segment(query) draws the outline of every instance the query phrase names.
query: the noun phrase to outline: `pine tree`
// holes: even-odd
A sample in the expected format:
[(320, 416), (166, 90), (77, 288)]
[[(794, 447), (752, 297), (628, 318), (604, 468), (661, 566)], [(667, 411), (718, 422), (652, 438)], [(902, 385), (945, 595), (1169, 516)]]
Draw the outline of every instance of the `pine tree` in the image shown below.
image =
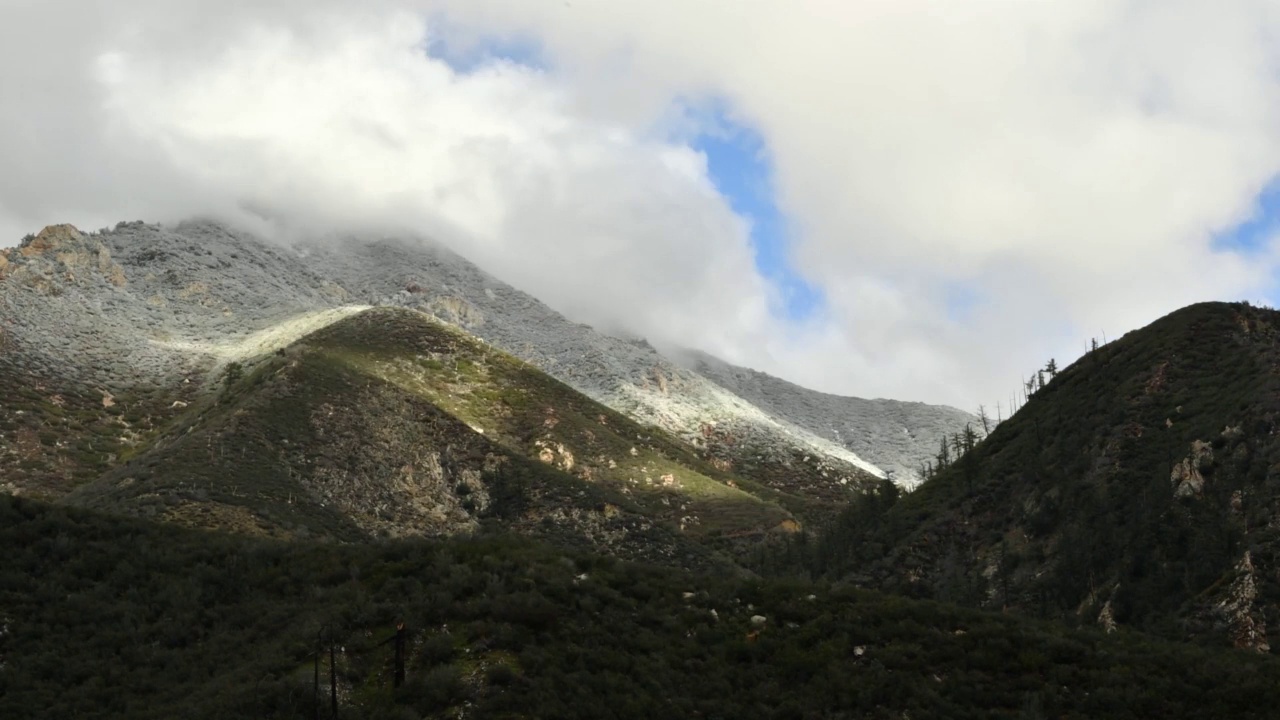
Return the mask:
[(978, 418), (983, 427), (984, 436), (990, 434), (990, 418), (987, 413), (984, 406), (980, 404), (978, 407)]
[(1055, 359), (1051, 358), (1048, 362), (1045, 368), (1046, 372), (1048, 372), (1051, 379), (1055, 377), (1058, 372), (1058, 368)]
[(937, 463), (937, 470), (940, 471), (944, 470), (949, 466), (951, 457), (947, 436), (944, 434), (941, 440), (939, 453), (936, 457)]
[(978, 440), (977, 434), (970, 425), (966, 424), (963, 435), (958, 435), (965, 453), (961, 462), (968, 494), (973, 494), (973, 485), (977, 471), (976, 460), (972, 451), (976, 445)]

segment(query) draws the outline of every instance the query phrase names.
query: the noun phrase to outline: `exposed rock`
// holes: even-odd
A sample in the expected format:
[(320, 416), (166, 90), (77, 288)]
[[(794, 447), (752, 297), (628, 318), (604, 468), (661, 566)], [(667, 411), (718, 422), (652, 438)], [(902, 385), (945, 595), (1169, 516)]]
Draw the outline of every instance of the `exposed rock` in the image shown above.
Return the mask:
[(1114, 618), (1114, 614), (1112, 608), (1111, 600), (1109, 598), (1104, 604), (1098, 616), (1098, 625), (1108, 634), (1113, 633), (1118, 629)]
[(1218, 603), (1216, 610), (1227, 623), (1230, 629), (1230, 636), (1235, 647), (1262, 653), (1268, 653), (1270, 649), (1266, 634), (1265, 620), (1255, 606), (1258, 595), (1254, 569), (1250, 552), (1246, 551), (1236, 567), (1236, 578), (1232, 583), (1225, 599)]
[(535, 447), (539, 448), (538, 455), (540, 461), (546, 464), (553, 465), (566, 472), (574, 470), (575, 464), (575, 457), (571, 450), (562, 443), (540, 439), (535, 442)]
[[(48, 273), (62, 278), (65, 283), (78, 284), (77, 274), (82, 278), (86, 272), (95, 271), (115, 287), (122, 287), (127, 281), (122, 270), (112, 259), (110, 251), (97, 236), (85, 235), (71, 225), (62, 224), (47, 227), (38, 234), (24, 241), (18, 249), (17, 255), (29, 268), (30, 273)], [(6, 256), (5, 267), (11, 263)]]
[[(425, 309), (437, 317), (451, 324), (468, 329), (475, 328), (483, 325), (485, 321), (484, 315), (470, 303), (461, 298), (449, 296), (438, 296), (433, 298), (426, 304)], [(411, 294), (422, 295), (425, 291), (415, 283), (410, 285), (420, 288), (417, 292), (408, 289)]]
[(1184, 497), (1200, 496), (1203, 491), (1205, 480), (1200, 469), (1204, 463), (1212, 461), (1213, 457), (1211, 444), (1197, 440), (1192, 443), (1191, 453), (1174, 467), (1171, 473), (1171, 480), (1174, 496), (1179, 498)]

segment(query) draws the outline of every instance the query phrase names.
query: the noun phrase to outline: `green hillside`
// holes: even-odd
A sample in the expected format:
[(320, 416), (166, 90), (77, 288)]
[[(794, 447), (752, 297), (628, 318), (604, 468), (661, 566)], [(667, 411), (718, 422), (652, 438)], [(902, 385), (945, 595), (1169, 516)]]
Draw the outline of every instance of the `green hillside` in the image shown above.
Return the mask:
[(794, 532), (813, 500), (785, 494), (719, 469), (661, 430), (636, 424), (535, 369), (421, 313), (402, 309), (374, 309), (346, 318), (248, 366), (228, 365), (217, 390), (191, 402), (181, 415), (132, 449), (126, 461), (74, 490), (66, 499), (73, 504), (189, 525), (284, 538), (327, 538), (347, 541), (415, 535), (440, 536), (474, 531), (486, 523), (634, 558), (698, 567), (747, 540)]

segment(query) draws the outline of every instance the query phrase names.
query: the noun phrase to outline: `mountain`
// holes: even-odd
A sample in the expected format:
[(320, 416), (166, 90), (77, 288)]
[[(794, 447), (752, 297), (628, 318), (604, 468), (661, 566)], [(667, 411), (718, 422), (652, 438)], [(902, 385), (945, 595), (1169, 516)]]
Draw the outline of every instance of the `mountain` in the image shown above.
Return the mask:
[(532, 536), (553, 538), (626, 557), (693, 567), (711, 560), (691, 540), (759, 536), (800, 526), (789, 507), (803, 513), (814, 499), (789, 495), (717, 469), (661, 430), (645, 427), (586, 397), (523, 362), (413, 309), (385, 307), (363, 310), (336, 321), (251, 364), (225, 366), (221, 390), (190, 402), (181, 415), (122, 463), (69, 493), (66, 502), (110, 511), (283, 538), (323, 537), (353, 541), (410, 535), (445, 536), (478, 530), (485, 522)]
[(1280, 313), (1243, 304), (1207, 303), (1185, 308), (1097, 349), (1059, 373), (976, 447), (913, 494), (874, 493), (851, 508), (824, 542), (816, 561), (820, 568), (879, 588), (1088, 624), (1129, 625), (1180, 638), (1197, 638), (1265, 652), (1275, 643), (1280, 621), (1280, 477), (1274, 470), (1280, 460)]
[[(55, 225), (0, 253), (0, 583), (0, 717), (314, 717), (326, 703), (343, 717), (1269, 717), (1275, 703), (1274, 658), (1147, 637), (1124, 626), (1217, 644), (1265, 649), (1276, 606), (1274, 435), (1280, 356), (1276, 313), (1240, 306), (1198, 305), (1104, 347), (1059, 374), (1015, 416), (914, 492), (903, 494), (895, 482), (933, 446), (927, 435), (965, 427), (957, 410), (825, 396), (694, 353), (667, 359), (644, 342), (610, 337), (572, 323), (438, 247), (391, 239), (278, 246), (207, 221), (170, 228), (131, 223), (94, 235)], [(854, 588), (855, 583), (948, 601), (913, 600)]]
[[(621, 561), (509, 536), (324, 545), (191, 530), (0, 496), (0, 716), (8, 718), (310, 718), (316, 715), (361, 718), (1021, 718), (1061, 717), (1136, 718), (1271, 718), (1280, 699), (1275, 658), (1150, 640), (1136, 633), (1065, 629), (1058, 624), (882, 595), (838, 585), (702, 575)], [(397, 627), (403, 627), (403, 683), (396, 687)]]
[(976, 416), (950, 407), (883, 399), (872, 400), (834, 395), (810, 390), (762, 372), (732, 365), (704, 353), (686, 351), (677, 360), (697, 373), (774, 417), (786, 418), (790, 423), (821, 438), (846, 448), (873, 463), (898, 484), (911, 489), (921, 481), (920, 464), (932, 457), (941, 438), (951, 436), (968, 424), (977, 424)]
[[(793, 419), (786, 404), (770, 400), (774, 385), (751, 402), (702, 375), (668, 360), (646, 343), (607, 336), (567, 320), (530, 297), (494, 279), (457, 256), (429, 243), (394, 239), (309, 241), (290, 246), (273, 244), (213, 222), (197, 221), (170, 227), (124, 222), (112, 230), (86, 234), (70, 226), (52, 226), (0, 254), (0, 372), (6, 373), (7, 400), (0, 414), (0, 467), (8, 490), (54, 498), (104, 473), (180, 416), (228, 362), (247, 362), (374, 304), (423, 310), (531, 364), (633, 420), (671, 432), (718, 469), (795, 496), (823, 500), (832, 511), (881, 469), (823, 434), (836, 425), (815, 420), (807, 405)], [(863, 439), (899, 432), (879, 430), (882, 415), (841, 413), (838, 427), (892, 469), (918, 462), (921, 448), (886, 444), (883, 453)], [(944, 426), (959, 427), (966, 415), (944, 407), (910, 418), (929, 429), (902, 428), (905, 433), (932, 434), (940, 417)]]
[[(292, 248), (272, 245), (214, 223), (190, 223), (172, 229), (135, 223), (92, 235), (55, 225), (0, 255), (0, 343), (0, 473), (6, 491), (119, 513), (272, 537), (351, 541), (407, 535), (444, 536), (493, 526), (625, 557), (697, 568), (730, 568), (749, 543), (829, 520), (880, 472), (853, 453), (762, 410), (659, 355), (646, 343), (610, 338), (565, 319), (441, 249), (390, 240)], [(502, 347), (518, 351), (571, 384), (555, 379)], [(404, 289), (379, 298), (382, 286)]]
[[(666, 358), (646, 342), (612, 337), (568, 320), (531, 297), (492, 278), (468, 262), (440, 246), (400, 240), (363, 241), (349, 238), (339, 245), (303, 244), (297, 247), (313, 267), (351, 291), (361, 302), (415, 307), (431, 313), (531, 363), (594, 398), (641, 421), (671, 431), (725, 462), (749, 461), (757, 471), (785, 477), (805, 465), (812, 472), (832, 474), (856, 467), (882, 477), (892, 470), (896, 480), (908, 488), (918, 482), (918, 467), (933, 451), (942, 433), (955, 433), (976, 418), (951, 407), (842, 398), (808, 391), (803, 401), (792, 402), (797, 386), (702, 355), (704, 367), (690, 367), (688, 353)], [(740, 383), (736, 376), (749, 371), (756, 382)]]

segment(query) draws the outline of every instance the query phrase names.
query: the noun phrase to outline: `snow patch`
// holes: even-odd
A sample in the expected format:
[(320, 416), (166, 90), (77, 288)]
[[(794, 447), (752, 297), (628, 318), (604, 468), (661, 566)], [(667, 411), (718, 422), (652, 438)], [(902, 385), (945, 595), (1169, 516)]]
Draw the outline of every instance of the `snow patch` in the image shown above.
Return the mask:
[(243, 339), (218, 342), (183, 340), (150, 340), (153, 344), (171, 350), (214, 357), (222, 364), (242, 361), (284, 348), (311, 333), (370, 308), (366, 305), (351, 305), (331, 309), (303, 313), (252, 333)]

